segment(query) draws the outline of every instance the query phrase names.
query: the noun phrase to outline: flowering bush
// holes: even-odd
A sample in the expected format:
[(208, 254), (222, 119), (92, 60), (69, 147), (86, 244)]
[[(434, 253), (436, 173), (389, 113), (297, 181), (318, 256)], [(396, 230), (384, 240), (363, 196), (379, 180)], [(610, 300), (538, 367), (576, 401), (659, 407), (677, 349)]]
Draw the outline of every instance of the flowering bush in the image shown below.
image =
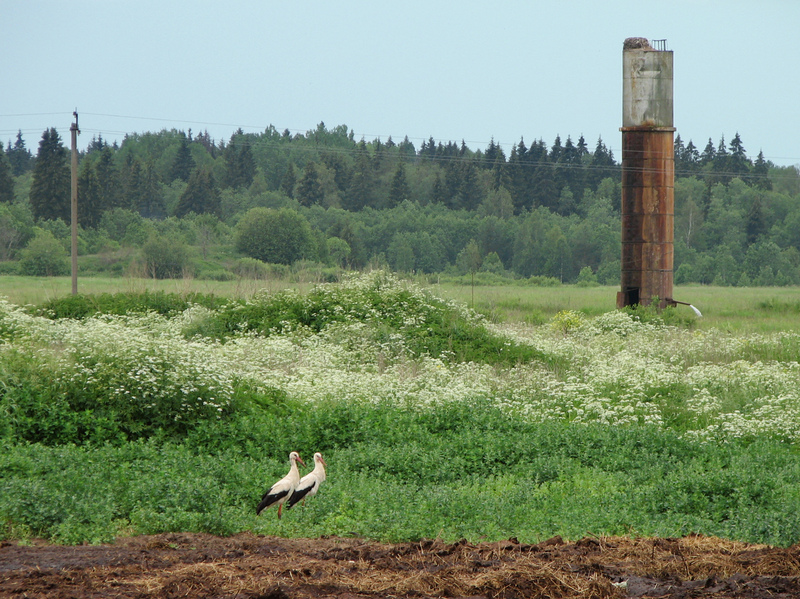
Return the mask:
[(108, 419), (105, 437), (147, 435), (159, 429), (177, 435), (199, 421), (216, 420), (247, 405), (238, 400), (250, 394), (279, 392), (293, 401), (314, 403), (326, 401), (390, 403), (421, 408), (455, 402), (486, 400), (524, 421), (650, 425), (702, 440), (769, 435), (793, 441), (800, 439), (800, 364), (800, 336), (791, 333), (735, 335), (716, 330), (696, 331), (642, 320), (635, 314), (617, 310), (592, 319), (571, 311), (560, 312), (549, 326), (494, 326), (463, 306), (434, 297), (427, 291), (379, 272), (354, 277), (341, 284), (320, 285), (305, 296), (288, 290), (212, 309), (194, 306), (175, 316), (149, 314), (125, 316), (98, 315), (79, 321), (64, 319), (53, 321), (28, 314), (6, 302), (0, 302), (0, 408), (13, 424), (29, 438), (80, 440), (104, 428), (85, 424), (93, 418)]

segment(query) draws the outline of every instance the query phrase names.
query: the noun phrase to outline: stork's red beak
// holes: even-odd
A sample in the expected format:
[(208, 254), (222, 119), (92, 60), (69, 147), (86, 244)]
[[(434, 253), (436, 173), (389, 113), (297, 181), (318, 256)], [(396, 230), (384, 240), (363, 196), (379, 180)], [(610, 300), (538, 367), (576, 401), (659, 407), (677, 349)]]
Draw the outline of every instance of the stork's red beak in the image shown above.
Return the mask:
[(306, 466), (303, 460), (298, 456), (297, 461), (305, 467)]

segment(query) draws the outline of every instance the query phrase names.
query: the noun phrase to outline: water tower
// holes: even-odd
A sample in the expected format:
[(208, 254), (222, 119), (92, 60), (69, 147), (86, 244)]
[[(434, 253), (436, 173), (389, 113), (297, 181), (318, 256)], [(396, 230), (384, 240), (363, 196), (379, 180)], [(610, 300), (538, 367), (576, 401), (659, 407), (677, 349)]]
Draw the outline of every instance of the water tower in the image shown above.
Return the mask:
[(622, 194), (622, 235), (621, 290), (617, 295), (617, 306), (648, 305), (657, 297), (660, 308), (673, 304), (674, 178), (673, 75), (673, 53), (666, 50), (666, 40), (653, 40), (652, 46), (646, 38), (629, 38), (624, 41), (623, 56)]

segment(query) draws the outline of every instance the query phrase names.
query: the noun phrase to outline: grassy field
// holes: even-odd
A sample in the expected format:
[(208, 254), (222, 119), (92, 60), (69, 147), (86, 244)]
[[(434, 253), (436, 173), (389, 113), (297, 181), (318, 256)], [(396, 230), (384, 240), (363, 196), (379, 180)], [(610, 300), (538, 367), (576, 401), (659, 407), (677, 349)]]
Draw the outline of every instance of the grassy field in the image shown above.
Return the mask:
[[(538, 541), (557, 534), (574, 539), (588, 534), (679, 536), (692, 532), (787, 546), (800, 541), (800, 460), (800, 342), (790, 289), (767, 290), (773, 296), (762, 300), (757, 290), (688, 288), (680, 294), (707, 312), (714, 301), (724, 307), (697, 326), (668, 326), (609, 308), (612, 288), (475, 288), (476, 307), (498, 316), (487, 324), (442, 295), (470, 303), (472, 289), (449, 286), (419, 287), (381, 272), (297, 294), (291, 290), (237, 305), (193, 307), (179, 313), (122, 313), (51, 320), (0, 302), (0, 539), (42, 537), (65, 543), (102, 542), (123, 534), (188, 531), (228, 534), (246, 530), (284, 536), (352, 535), (391, 541), (425, 538)], [(291, 449), (307, 458), (321, 450), (329, 464), (329, 480), (307, 506), (276, 518), (273, 510), (256, 518), (254, 508), (266, 487), (284, 474)], [(106, 280), (96, 291), (153, 290), (247, 295), (242, 285), (167, 281), (148, 288), (150, 281)], [(48, 294), (68, 294), (69, 281), (46, 280)], [(730, 319), (730, 327), (710, 328), (711, 318)]]
[[(546, 323), (557, 313), (564, 310), (580, 311), (589, 316), (595, 316), (615, 309), (617, 286), (579, 287), (572, 285), (541, 287), (514, 285), (470, 286), (434, 282), (429, 285), (436, 293), (463, 303), (499, 322), (522, 322), (533, 325)], [(717, 328), (732, 332), (757, 332), (800, 331), (800, 289), (793, 287), (720, 287), (695, 285), (675, 287), (675, 299), (692, 303), (704, 315), (695, 322), (699, 329)], [(263, 289), (274, 291), (289, 287), (305, 292), (318, 282), (312, 280), (290, 281), (277, 279), (228, 281), (224, 282), (189, 279), (160, 280), (137, 278), (86, 277), (79, 280), (79, 294), (91, 294), (125, 292), (161, 291), (181, 294), (199, 292), (244, 299)], [(41, 277), (0, 276), (0, 293), (16, 305), (39, 304), (71, 293), (71, 279), (67, 277)], [(678, 306), (676, 310), (691, 315), (689, 306)]]
[[(752, 287), (742, 288), (692, 285), (675, 287), (674, 299), (691, 303), (704, 315), (695, 322), (699, 329), (717, 328), (732, 332), (749, 332), (800, 331), (800, 289), (793, 287)], [(481, 313), (495, 317), (501, 321), (524, 322), (537, 325), (548, 321), (561, 310), (576, 310), (593, 317), (615, 309), (617, 287), (581, 287), (565, 285), (558, 287), (477, 286), (474, 290), (474, 308)], [(473, 290), (469, 287), (443, 284), (434, 287), (437, 293), (472, 306)], [(687, 306), (679, 305), (676, 310), (691, 315), (693, 311)]]
[[(78, 293), (83, 294), (94, 294), (127, 292), (140, 293), (146, 291), (161, 291), (169, 293), (186, 294), (193, 292), (198, 292), (238, 298), (251, 296), (262, 289), (273, 291), (289, 287), (307, 290), (317, 281), (288, 282), (279, 279), (222, 281), (197, 280), (192, 278), (176, 279), (163, 279), (120, 277), (83, 277), (78, 280)], [(0, 276), (0, 296), (5, 296), (13, 303), (19, 305), (31, 304), (36, 305), (71, 294), (72, 285), (70, 277), (31, 277), (15, 276)]]

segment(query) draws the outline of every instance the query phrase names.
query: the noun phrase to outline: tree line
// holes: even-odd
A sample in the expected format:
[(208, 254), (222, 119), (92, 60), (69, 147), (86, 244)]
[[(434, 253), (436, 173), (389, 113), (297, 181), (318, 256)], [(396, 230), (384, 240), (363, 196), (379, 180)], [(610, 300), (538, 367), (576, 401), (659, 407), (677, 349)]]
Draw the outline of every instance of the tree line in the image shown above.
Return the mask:
[[(492, 140), (485, 149), (472, 150), (463, 142), (424, 140), (418, 149), (409, 139), (357, 140), (344, 124), (329, 129), (323, 123), (302, 135), (269, 128), (260, 133), (235, 132), (227, 141), (173, 129), (127, 135), (119, 145), (94, 137), (80, 156), (78, 179), (79, 218), (84, 253), (165, 241), (194, 247), (206, 258), (210, 247), (228, 247), (227, 261), (243, 257), (285, 264), (302, 259), (355, 268), (381, 262), (399, 271), (458, 272), (480, 269), (516, 277), (544, 276), (571, 283), (579, 277), (608, 284), (619, 283), (621, 167), (601, 137), (591, 149), (582, 134), (578, 139), (556, 137), (550, 146), (540, 139), (527, 145), (523, 138), (507, 152)], [(675, 281), (743, 285), (800, 284), (800, 174), (795, 167), (776, 167), (760, 152), (754, 161), (748, 157), (738, 132), (730, 141), (709, 142), (701, 153), (694, 144), (675, 137)], [(0, 260), (21, 261), (30, 242), (63, 241), (65, 223), (69, 222), (70, 182), (68, 153), (55, 127), (43, 132), (35, 157), (20, 134), (0, 154)], [(172, 246), (161, 254), (191, 255)]]

